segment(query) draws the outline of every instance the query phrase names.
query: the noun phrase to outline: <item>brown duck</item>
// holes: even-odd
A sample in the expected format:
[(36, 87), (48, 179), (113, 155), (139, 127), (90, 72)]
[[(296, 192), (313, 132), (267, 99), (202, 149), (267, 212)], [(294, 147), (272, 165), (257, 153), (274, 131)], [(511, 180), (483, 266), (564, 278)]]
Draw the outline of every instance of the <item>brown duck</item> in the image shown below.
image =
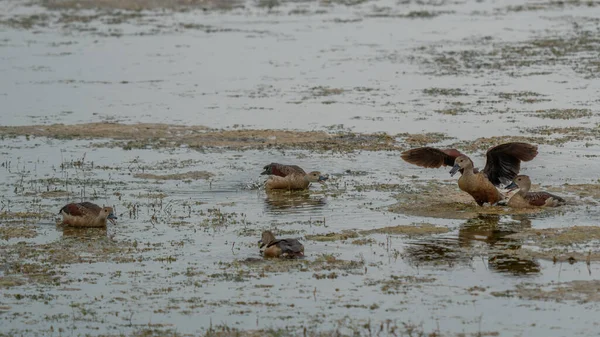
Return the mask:
[(108, 219), (111, 223), (116, 224), (117, 217), (114, 214), (113, 207), (102, 207), (90, 202), (84, 202), (80, 203), (71, 203), (64, 206), (59, 212), (63, 217), (62, 225), (65, 225), (75, 227), (106, 227), (106, 220)]
[(508, 206), (516, 208), (552, 207), (560, 206), (566, 204), (566, 201), (560, 197), (547, 192), (529, 192), (531, 185), (531, 181), (529, 177), (525, 175), (518, 175), (513, 181), (513, 183), (506, 187), (509, 189), (519, 189), (508, 201)]
[(304, 257), (304, 247), (298, 240), (294, 239), (284, 239), (276, 240), (272, 232), (268, 231), (264, 231), (262, 234), (262, 238), (259, 242), (260, 250), (265, 258), (272, 258), (287, 257), (291, 258), (296, 257)]
[(327, 178), (317, 171), (313, 171), (307, 174), (303, 169), (296, 165), (287, 165), (275, 163), (271, 163), (263, 168), (264, 170), (260, 175), (271, 175), (265, 182), (265, 188), (268, 190), (276, 189), (299, 190), (307, 189), (311, 183), (315, 183), (317, 182), (322, 183), (329, 178)]
[(470, 158), (455, 149), (448, 149), (442, 150), (429, 147), (416, 148), (402, 153), (402, 159), (412, 164), (428, 168), (437, 168), (441, 166), (454, 166), (450, 172), (452, 177), (458, 170), (462, 174), (458, 181), (459, 188), (472, 196), (479, 206), (487, 203), (494, 205), (505, 198), (496, 187), (509, 182), (518, 175), (521, 161), (531, 161), (537, 154), (537, 146), (520, 142), (504, 143), (491, 148), (486, 153), (487, 160), (483, 171), (479, 171), (473, 164)]

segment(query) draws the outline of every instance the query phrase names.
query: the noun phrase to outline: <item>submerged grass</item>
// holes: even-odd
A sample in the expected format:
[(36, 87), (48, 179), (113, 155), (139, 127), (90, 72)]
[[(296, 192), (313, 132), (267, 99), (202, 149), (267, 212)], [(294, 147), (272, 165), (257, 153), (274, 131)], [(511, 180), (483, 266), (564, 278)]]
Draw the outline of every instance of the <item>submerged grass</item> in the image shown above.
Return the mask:
[(416, 236), (445, 233), (449, 232), (449, 229), (445, 227), (439, 227), (432, 224), (426, 223), (420, 223), (416, 224), (401, 226), (386, 227), (375, 229), (361, 231), (360, 233), (364, 235), (377, 234), (384, 234), (401, 235)]
[(163, 175), (147, 173), (138, 173), (134, 174), (135, 178), (145, 179), (162, 180), (204, 180), (209, 179), (214, 176), (214, 174), (206, 171), (189, 171), (189, 172), (173, 174), (165, 174)]
[(600, 294), (597, 290), (600, 286), (600, 281), (596, 280), (578, 280), (576, 281), (549, 284), (543, 288), (538, 284), (523, 283), (516, 286), (514, 290), (498, 291), (491, 292), (491, 295), (498, 297), (517, 297), (523, 299), (559, 302), (568, 301), (576, 301), (580, 303), (600, 302)]

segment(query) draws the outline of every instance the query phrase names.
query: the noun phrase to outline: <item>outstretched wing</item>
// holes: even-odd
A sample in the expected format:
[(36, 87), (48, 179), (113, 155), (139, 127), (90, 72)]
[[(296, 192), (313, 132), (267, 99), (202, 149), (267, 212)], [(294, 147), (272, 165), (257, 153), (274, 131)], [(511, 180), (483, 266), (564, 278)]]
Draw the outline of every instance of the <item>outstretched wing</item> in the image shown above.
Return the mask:
[(297, 173), (304, 175), (307, 173), (303, 169), (296, 165), (287, 165), (276, 163), (272, 163), (263, 167), (264, 171), (260, 175), (274, 175), (284, 177), (290, 174)]
[(421, 147), (402, 152), (401, 158), (408, 163), (427, 168), (438, 168), (442, 166), (453, 166), (456, 158), (463, 154), (455, 149), (447, 149), (443, 150), (430, 147)]
[(532, 145), (527, 143), (517, 142), (512, 142), (499, 145), (489, 149), (486, 155), (487, 159), (483, 172), (494, 185), (500, 185), (513, 180), (519, 173), (521, 161), (530, 161), (538, 154), (536, 145)]

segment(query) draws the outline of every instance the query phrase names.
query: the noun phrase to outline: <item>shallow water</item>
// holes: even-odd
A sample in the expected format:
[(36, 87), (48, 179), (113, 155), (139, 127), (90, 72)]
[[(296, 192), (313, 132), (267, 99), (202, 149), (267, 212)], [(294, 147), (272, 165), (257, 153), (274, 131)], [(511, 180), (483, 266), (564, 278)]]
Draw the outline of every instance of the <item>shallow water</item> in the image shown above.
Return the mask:
[[(598, 112), (595, 106), (599, 85), (589, 58), (599, 47), (581, 38), (583, 32), (597, 28), (597, 7), (574, 4), (517, 10), (503, 2), (416, 4), (374, 0), (351, 6), (288, 2), (269, 10), (252, 5), (228, 11), (141, 11), (133, 20), (125, 17), (128, 12), (56, 11), (8, 0), (1, 3), (0, 78), (1, 125), (106, 122), (202, 125), (212, 128), (279, 129), (403, 133), (439, 132), (448, 137), (434, 147), (485, 137), (515, 136), (540, 137), (539, 155), (521, 169), (543, 187), (567, 198), (570, 204), (560, 209), (528, 214), (464, 214), (447, 218), (391, 212), (388, 208), (430, 182), (440, 187), (456, 186), (447, 169), (423, 169), (401, 162), (398, 151), (357, 151), (349, 152), (263, 149), (166, 147), (128, 150), (106, 147), (106, 139), (97, 140), (2, 137), (0, 177), (0, 229), (16, 228), (23, 233), (0, 238), (0, 335), (130, 335), (149, 328), (156, 334), (201, 334), (214, 327), (240, 329), (287, 329), (294, 333), (337, 330), (345, 334), (367, 335), (382, 323), (443, 335), (472, 334), (510, 336), (594, 336), (598, 311), (597, 298), (569, 287), (571, 281), (597, 281), (598, 261), (571, 263), (513, 254), (520, 248), (541, 248), (506, 236), (528, 230), (597, 225), (599, 197), (592, 191), (597, 183)], [(304, 193), (265, 193), (260, 169), (269, 162), (293, 163), (331, 175), (329, 181)], [(105, 230), (72, 230), (55, 225), (57, 211), (67, 202), (83, 200), (114, 206), (120, 223)], [(307, 257), (292, 261), (263, 261), (256, 243), (265, 228), (303, 241)], [(360, 231), (429, 223), (449, 231), (439, 234), (365, 234)], [(546, 127), (582, 127), (588, 130), (564, 143), (549, 142), (562, 133), (540, 134), (531, 129)], [(211, 172), (210, 179), (168, 180), (135, 177), (141, 173), (164, 175), (194, 171)], [(543, 39), (574, 36), (590, 49), (578, 50), (568, 41), (553, 44), (553, 54), (531, 47)], [(357, 236), (339, 241), (312, 241), (305, 236), (350, 231)], [(565, 252), (597, 252), (592, 241), (557, 247)], [(30, 27), (6, 23), (8, 19), (25, 17), (34, 13), (46, 13)], [(523, 63), (507, 63), (517, 46), (523, 47)], [(67, 20), (66, 14), (96, 15), (100, 18)], [(482, 150), (472, 154), (476, 166), (484, 166)], [(560, 119), (570, 111), (549, 109), (584, 109), (572, 118)], [(401, 17), (416, 11), (431, 18)], [(546, 293), (517, 292), (526, 288), (543, 289)], [(566, 293), (558, 297), (552, 290), (564, 285)], [(441, 195), (438, 199), (452, 201), (453, 195)], [(590, 183), (589, 189), (571, 187)]]

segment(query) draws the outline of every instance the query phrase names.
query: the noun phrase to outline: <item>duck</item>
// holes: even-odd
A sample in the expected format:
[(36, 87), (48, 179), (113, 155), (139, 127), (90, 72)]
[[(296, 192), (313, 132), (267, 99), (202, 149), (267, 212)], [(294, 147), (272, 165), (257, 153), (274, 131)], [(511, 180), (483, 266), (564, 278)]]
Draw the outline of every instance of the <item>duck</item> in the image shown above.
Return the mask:
[(519, 173), (521, 162), (526, 162), (535, 158), (538, 153), (536, 145), (520, 142), (511, 142), (498, 145), (489, 149), (486, 154), (486, 164), (482, 172), (477, 169), (470, 158), (455, 149), (439, 149), (431, 147), (424, 147), (412, 149), (402, 153), (401, 158), (408, 163), (427, 168), (438, 168), (442, 166), (453, 166), (449, 174), (453, 176), (460, 171), (462, 176), (458, 179), (458, 185), (461, 190), (470, 194), (479, 206), (486, 204), (495, 205), (506, 199), (505, 195), (499, 191), (498, 187), (509, 184)]
[(515, 194), (511, 196), (507, 203), (509, 207), (518, 208), (554, 207), (562, 206), (567, 203), (564, 199), (551, 193), (541, 191), (537, 192), (529, 192), (531, 185), (531, 180), (529, 176), (525, 175), (520, 175), (515, 178), (511, 184), (505, 187), (510, 190), (518, 190)]
[(265, 183), (265, 189), (268, 190), (282, 189), (289, 190), (303, 190), (308, 188), (311, 183), (324, 183), (329, 177), (324, 176), (318, 171), (314, 171), (307, 173), (297, 165), (288, 165), (276, 163), (272, 163), (265, 166), (261, 175), (269, 175), (269, 177)]
[(112, 207), (101, 207), (96, 204), (89, 202), (83, 202), (79, 203), (70, 203), (61, 208), (59, 214), (63, 216), (62, 225), (74, 227), (84, 227), (88, 228), (95, 227), (106, 227), (108, 220), (115, 225), (117, 218)]
[(257, 243), (259, 243), (260, 250), (265, 258), (273, 258), (288, 257), (286, 258), (303, 257), (304, 255), (304, 246), (296, 239), (281, 239), (277, 240), (274, 235), (271, 231), (263, 231), (261, 240)]

